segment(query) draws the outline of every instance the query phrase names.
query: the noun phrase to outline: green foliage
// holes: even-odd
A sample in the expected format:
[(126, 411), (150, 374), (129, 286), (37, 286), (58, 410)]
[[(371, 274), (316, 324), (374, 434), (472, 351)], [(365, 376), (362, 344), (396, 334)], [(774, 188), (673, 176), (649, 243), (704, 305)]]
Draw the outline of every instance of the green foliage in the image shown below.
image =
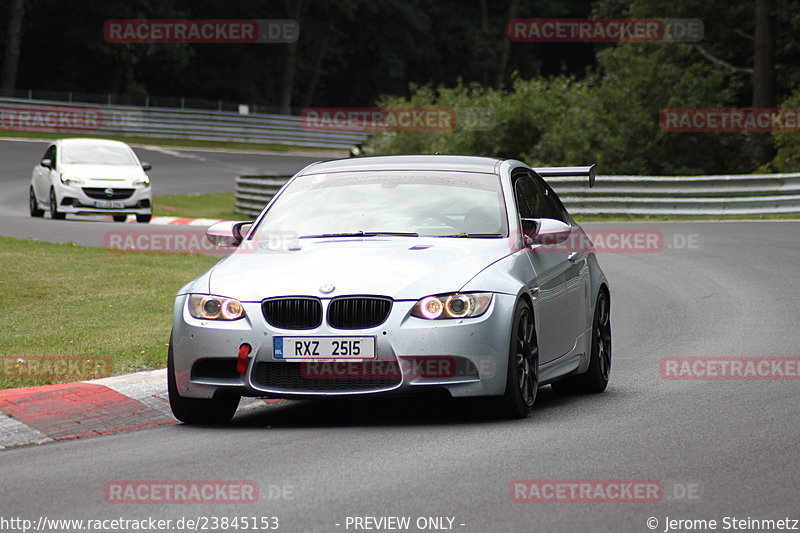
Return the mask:
[(181, 195), (160, 195), (153, 197), (154, 216), (173, 216), (187, 218), (203, 218), (225, 220), (243, 220), (249, 217), (236, 213), (234, 209), (235, 205), (235, 196), (233, 192), (224, 193)]
[(580, 79), (563, 75), (546, 79), (516, 80), (511, 91), (507, 92), (460, 84), (453, 88), (412, 87), (411, 98), (386, 97), (381, 104), (388, 107), (452, 107), (460, 117), (463, 110), (477, 107), (492, 114), (496, 123), (490, 129), (478, 130), (463, 126), (447, 132), (393, 132), (376, 135), (367, 146), (377, 153), (455, 153), (518, 158), (535, 165), (574, 165), (595, 162), (603, 173), (640, 174), (675, 174), (745, 172), (749, 171), (745, 135), (732, 133), (704, 134), (672, 133), (660, 131), (659, 116), (662, 109), (689, 107), (725, 107), (735, 98), (738, 82), (712, 66), (695, 60), (692, 50), (682, 45), (645, 44), (621, 44), (598, 52), (599, 71)]
[[(55, 244), (0, 237), (0, 289), (4, 296), (0, 304), (0, 312), (4, 317), (4, 331), (0, 339), (0, 363), (46, 357), (81, 358), (110, 357), (113, 374), (165, 366), (166, 346), (171, 326), (174, 295), (181, 286), (213, 265), (220, 258), (185, 254), (126, 252), (63, 244)], [(0, 372), (0, 388), (36, 385), (53, 381), (47, 378), (20, 378)]]
[[(404, 0), (137, 0), (90, 2), (78, 0), (27, 0), (16, 86), (23, 90), (182, 97), (254, 104), (274, 111), (285, 104), (282, 95), (291, 93), (291, 107), (369, 107), (375, 105), (447, 106), (456, 109), (461, 126), (454, 132), (380, 134), (370, 144), (380, 153), (450, 152), (524, 158), (538, 164), (569, 164), (597, 161), (604, 172), (646, 173), (745, 172), (753, 170), (751, 138), (738, 133), (665, 133), (658, 128), (658, 111), (671, 107), (751, 107), (753, 99), (752, 69), (754, 57), (755, 0), (491, 0)], [(621, 44), (508, 42), (506, 32), (509, 18), (544, 18), (625, 17), (638, 18), (687, 18), (703, 20), (705, 38), (695, 45), (668, 43)], [(103, 25), (108, 19), (297, 19), (302, 31), (295, 47), (281, 44), (112, 44), (103, 39)], [(800, 0), (775, 0), (775, 97), (778, 103), (796, 96), (800, 81)], [(771, 166), (796, 169), (796, 133), (774, 135), (780, 153)], [(476, 110), (493, 114), (492, 124), (469, 125)], [(0, 24), (0, 47), (4, 42), (5, 24)]]
[[(775, 157), (769, 166), (763, 170), (785, 172), (795, 172), (800, 171), (800, 132), (794, 131), (786, 132), (773, 132), (772, 136), (777, 152)], [(782, 108), (793, 109), (800, 109), (800, 89), (798, 89), (783, 103)]]
[(695, 61), (691, 49), (682, 45), (650, 44), (623, 44), (601, 51), (598, 56), (602, 77), (596, 85), (576, 99), (576, 107), (565, 112), (565, 119), (554, 123), (536, 151), (530, 153), (532, 159), (545, 164), (576, 164), (589, 157), (604, 173), (639, 174), (684, 174), (730, 172), (747, 172), (749, 168), (746, 147), (747, 137), (737, 133), (679, 133), (662, 131), (659, 122), (660, 111), (671, 108), (710, 108), (730, 106), (737, 90), (737, 81), (709, 64)]

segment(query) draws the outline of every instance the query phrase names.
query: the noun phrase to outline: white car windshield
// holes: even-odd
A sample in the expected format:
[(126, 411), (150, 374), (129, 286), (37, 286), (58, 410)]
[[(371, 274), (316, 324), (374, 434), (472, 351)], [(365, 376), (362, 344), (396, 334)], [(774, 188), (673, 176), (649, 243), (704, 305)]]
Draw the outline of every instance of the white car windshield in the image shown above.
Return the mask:
[(491, 174), (456, 172), (390, 171), (383, 172), (370, 171), (311, 175), (299, 177), (282, 192), (259, 225), (256, 238), (275, 234), (292, 235), (302, 238), (337, 236), (368, 236), (391, 234), (412, 236), (463, 237), (503, 237), (507, 235), (507, 219), (499, 177)]
[(123, 146), (103, 145), (70, 145), (62, 147), (61, 155), (61, 163), (66, 164), (118, 165), (138, 165), (135, 157), (129, 149)]

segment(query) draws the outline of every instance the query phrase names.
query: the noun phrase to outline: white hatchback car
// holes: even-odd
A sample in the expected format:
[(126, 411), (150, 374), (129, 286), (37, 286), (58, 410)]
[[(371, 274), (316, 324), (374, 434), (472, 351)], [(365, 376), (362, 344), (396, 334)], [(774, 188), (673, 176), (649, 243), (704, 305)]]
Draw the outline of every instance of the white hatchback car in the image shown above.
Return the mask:
[(149, 178), (146, 173), (152, 167), (147, 163), (141, 162), (131, 148), (123, 142), (100, 139), (76, 138), (56, 140), (48, 148), (39, 164), (34, 168), (31, 179), (29, 204), (31, 216), (41, 217), (47, 209), (53, 219), (63, 219), (68, 214), (92, 215), (97, 214), (112, 215), (115, 221), (124, 222), (129, 214), (134, 214), (138, 222), (149, 222), (152, 216), (152, 195)]

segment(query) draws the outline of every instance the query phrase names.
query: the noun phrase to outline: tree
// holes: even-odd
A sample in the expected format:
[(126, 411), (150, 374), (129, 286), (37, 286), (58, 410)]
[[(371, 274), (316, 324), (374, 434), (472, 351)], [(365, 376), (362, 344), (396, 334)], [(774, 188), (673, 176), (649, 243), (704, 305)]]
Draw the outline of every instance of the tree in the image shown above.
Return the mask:
[[(775, 8), (773, 0), (756, 0), (755, 15), (755, 27), (753, 73), (753, 108), (774, 108), (776, 104), (775, 97), (775, 63), (774, 59), (776, 43), (775, 18)], [(764, 164), (771, 160), (776, 153), (769, 133), (758, 133), (753, 136), (754, 148), (754, 159), (757, 164)]]
[[(298, 41), (285, 44), (283, 70), (280, 87), (280, 108), (282, 113), (289, 114), (291, 110), (292, 98), (294, 89), (297, 64), (298, 46)], [(284, 4), (288, 17), (302, 26), (302, 19), (312, 0), (284, 0)]]
[(0, 90), (12, 92), (16, 87), (17, 73), (20, 51), (24, 13), (24, 0), (12, 0), (9, 9), (9, 15), (6, 38), (2, 72), (0, 76)]

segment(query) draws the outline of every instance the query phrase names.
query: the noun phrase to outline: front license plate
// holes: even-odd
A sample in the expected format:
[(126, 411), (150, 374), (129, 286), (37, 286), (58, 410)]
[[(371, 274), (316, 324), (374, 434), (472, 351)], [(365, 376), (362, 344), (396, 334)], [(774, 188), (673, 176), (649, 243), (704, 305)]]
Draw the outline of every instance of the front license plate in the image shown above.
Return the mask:
[(318, 359), (351, 360), (375, 359), (375, 337), (274, 337), (274, 358), (279, 359)]
[(96, 208), (123, 208), (125, 207), (123, 202), (105, 201), (94, 201), (93, 205)]

